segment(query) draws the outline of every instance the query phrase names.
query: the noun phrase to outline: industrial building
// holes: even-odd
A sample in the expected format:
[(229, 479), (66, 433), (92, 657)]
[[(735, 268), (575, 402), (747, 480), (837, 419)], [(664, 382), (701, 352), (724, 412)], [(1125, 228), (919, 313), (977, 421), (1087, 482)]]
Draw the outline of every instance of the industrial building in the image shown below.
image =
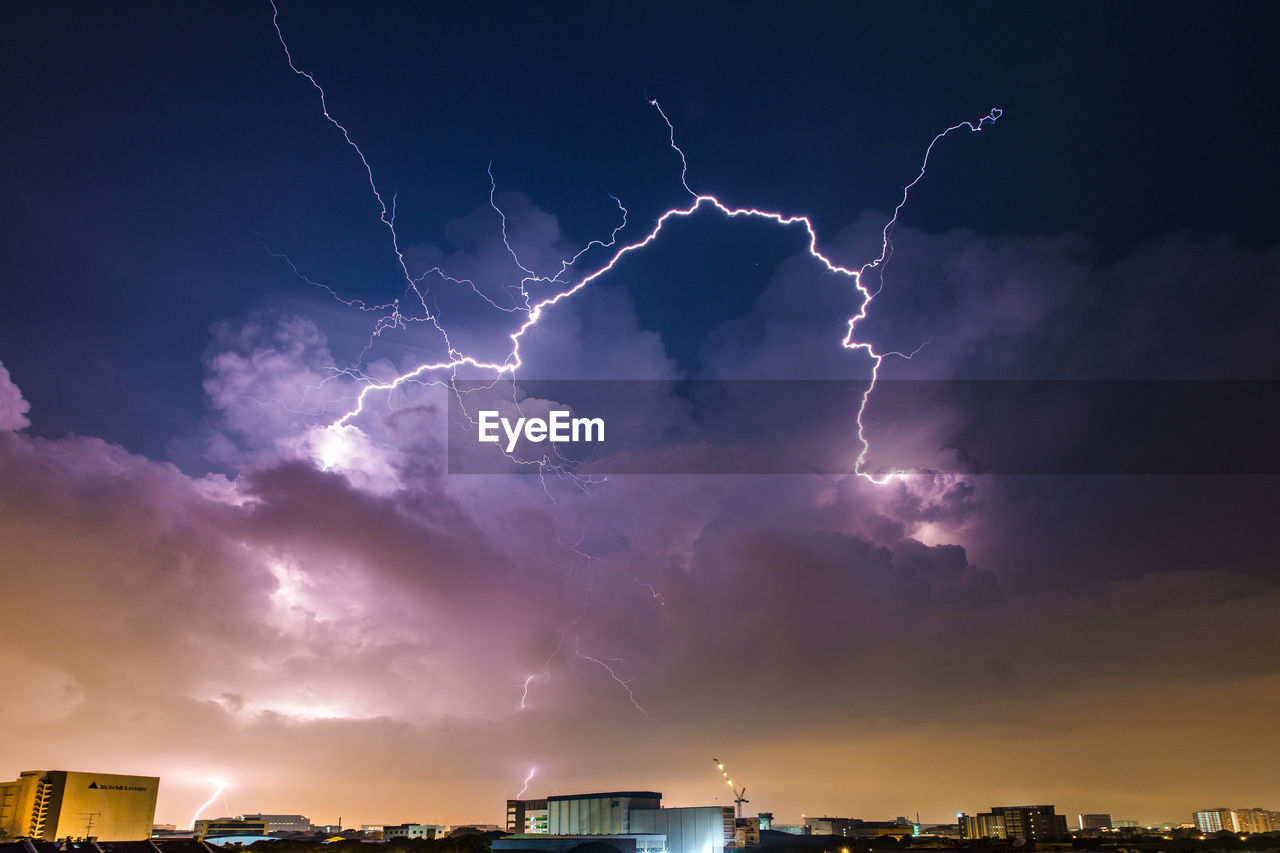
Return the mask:
[(493, 840), (491, 846), (492, 853), (564, 853), (585, 844), (601, 844), (611, 848), (618, 853), (666, 853), (667, 848), (665, 836), (631, 833), (598, 835), (516, 835)]
[(15, 781), (0, 784), (0, 829), (11, 836), (45, 840), (97, 838), (108, 841), (135, 841), (147, 839), (152, 833), (159, 783), (158, 777), (61, 771), (23, 771)]
[(507, 827), (516, 834), (494, 842), (493, 851), (539, 851), (543, 853), (559, 853), (588, 842), (605, 844), (622, 853), (721, 853), (734, 840), (735, 826), (734, 808), (726, 806), (709, 806), (678, 808), (661, 808), (661, 793), (650, 791), (613, 791), (548, 797), (544, 800), (507, 800)]
[(619, 791), (576, 795), (552, 796), (547, 798), (548, 818), (548, 832), (552, 835), (603, 835), (626, 834), (631, 832), (630, 817), (633, 809), (659, 809), (661, 804), (661, 793), (648, 791)]
[(639, 809), (631, 810), (630, 817), (631, 831), (639, 833), (660, 834), (666, 836), (666, 849), (672, 853), (722, 853), (727, 843), (731, 843), (735, 836), (735, 812), (732, 806), (704, 806), (698, 807)]

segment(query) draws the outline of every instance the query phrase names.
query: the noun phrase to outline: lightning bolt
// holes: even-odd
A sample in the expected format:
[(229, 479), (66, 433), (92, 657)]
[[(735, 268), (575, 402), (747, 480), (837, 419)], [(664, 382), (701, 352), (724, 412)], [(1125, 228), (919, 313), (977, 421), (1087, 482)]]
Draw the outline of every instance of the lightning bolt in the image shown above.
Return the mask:
[[(500, 305), (470, 281), (448, 277), (436, 267), (416, 277), (409, 272), (395, 226), (395, 198), (389, 207), (376, 183), (372, 166), (347, 127), (331, 115), (325, 91), (313, 74), (297, 67), (280, 26), (278, 7), (271, 1), (273, 25), (291, 71), (307, 80), (318, 94), (323, 117), (338, 130), (360, 160), (407, 287), (423, 310), (421, 316), (403, 314), (398, 299), (377, 324), (372, 335), (413, 322), (428, 322), (439, 335), (446, 349), (445, 359), (422, 364), (387, 381), (367, 380), (358, 394), (354, 406), (330, 425), (331, 430), (344, 430), (363, 414), (371, 395), (390, 393), (405, 384), (421, 382), (425, 376), (447, 372), (454, 377), (458, 368), (468, 367), (492, 373), (496, 377), (513, 376), (522, 364), (521, 342), (547, 311), (613, 270), (621, 259), (652, 244), (671, 221), (688, 218), (703, 210), (713, 210), (729, 218), (749, 218), (766, 220), (782, 227), (799, 227), (807, 234), (806, 253), (831, 273), (846, 277), (862, 298), (858, 312), (847, 319), (847, 332), (840, 344), (846, 349), (864, 351), (871, 360), (871, 380), (863, 392), (856, 420), (859, 451), (852, 472), (878, 485), (907, 474), (899, 469), (877, 478), (864, 469), (869, 448), (863, 418), (885, 357), (902, 353), (878, 353), (870, 342), (857, 339), (857, 329), (883, 285), (883, 274), (874, 293), (863, 281), (868, 271), (882, 271), (892, 254), (892, 234), (912, 189), (925, 177), (930, 156), (939, 141), (956, 131), (978, 132), (1001, 117), (1003, 111), (995, 107), (977, 120), (959, 122), (937, 133), (926, 147), (918, 174), (906, 186), (883, 230), (880, 255), (856, 268), (837, 263), (818, 248), (818, 238), (812, 220), (807, 216), (755, 208), (729, 206), (713, 195), (696, 193), (688, 183), (688, 157), (676, 141), (674, 125), (655, 99), (649, 100), (669, 129), (669, 144), (681, 159), (681, 183), (693, 199), (687, 206), (671, 208), (660, 215), (651, 229), (637, 241), (617, 246), (618, 233), (626, 226), (626, 208), (615, 197), (623, 222), (614, 229), (608, 242), (596, 240), (564, 261), (553, 276), (539, 276), (520, 260), (507, 235), (506, 218), (494, 199), (496, 183), (490, 166), (490, 205), (500, 217), (504, 245), (522, 276), (509, 307)], [(522, 314), (524, 318), (516, 330), (508, 335), (511, 347), (502, 361), (483, 361), (456, 349), (437, 315), (430, 310), (421, 284), (432, 272), (455, 284), (466, 284), (497, 310)], [(593, 247), (615, 250), (592, 272), (574, 278), (570, 277), (576, 263)], [(533, 283), (565, 287), (536, 302), (528, 290)]]
[(515, 799), (521, 799), (526, 792), (531, 781), (534, 777), (537, 770), (536, 766), (530, 768), (529, 772), (523, 781), (523, 785), (517, 795)]
[(198, 807), (193, 815), (190, 828), (195, 829), (196, 822), (203, 811), (213, 805), (220, 796), (222, 796), (227, 786), (225, 782), (221, 780), (211, 780), (209, 781), (217, 787), (208, 800)]
[[(959, 122), (937, 133), (925, 148), (919, 172), (905, 187), (883, 229), (879, 256), (857, 267), (841, 265), (819, 249), (816, 228), (808, 216), (750, 207), (731, 207), (714, 195), (695, 191), (689, 183), (689, 158), (677, 142), (674, 124), (655, 98), (648, 101), (668, 128), (669, 145), (681, 160), (680, 182), (691, 199), (660, 214), (649, 230), (631, 242), (619, 243), (619, 236), (628, 224), (628, 211), (618, 198), (611, 196), (621, 216), (607, 240), (593, 240), (577, 252), (561, 260), (555, 273), (542, 276), (520, 258), (508, 235), (506, 214), (496, 200), (497, 183), (491, 163), (489, 204), (498, 219), (505, 248), (516, 270), (515, 281), (490, 294), (472, 280), (453, 277), (437, 266), (415, 276), (409, 271), (395, 223), (396, 196), (388, 204), (378, 187), (372, 166), (350, 131), (331, 113), (326, 92), (313, 74), (298, 67), (283, 33), (275, 0), (271, 0), (272, 23), (290, 70), (309, 84), (318, 95), (323, 118), (336, 129), (360, 161), (403, 280), (403, 296), (418, 307), (406, 313), (399, 298), (380, 306), (342, 298), (333, 287), (311, 279), (287, 256), (267, 250), (286, 261), (298, 278), (324, 290), (350, 308), (378, 313), (367, 345), (356, 360), (358, 365), (383, 332), (425, 323), (443, 346), (444, 357), (421, 364), (389, 380), (376, 381), (355, 367), (334, 371), (361, 384), (356, 396), (326, 402), (320, 411), (339, 411), (338, 403), (347, 403), (346, 411), (325, 427), (340, 441), (350, 432), (363, 434), (355, 424), (374, 400), (383, 399), (390, 408), (392, 392), (406, 385), (445, 385), (462, 399), (454, 381), (462, 368), (477, 370), (495, 378), (513, 377), (522, 365), (521, 343), (548, 311), (611, 272), (626, 256), (642, 251), (657, 240), (667, 226), (709, 211), (730, 219), (760, 219), (782, 228), (802, 230), (807, 238), (805, 252), (831, 274), (845, 278), (860, 297), (859, 311), (847, 319), (847, 332), (839, 344), (845, 349), (864, 352), (871, 362), (870, 380), (862, 394), (856, 418), (857, 457), (851, 473), (879, 485), (908, 474), (902, 469), (877, 477), (865, 469), (870, 446), (865, 433), (864, 415), (886, 357), (911, 358), (931, 342), (926, 341), (912, 353), (878, 352), (871, 342), (858, 339), (856, 330), (884, 285), (883, 272), (893, 253), (892, 235), (913, 188), (924, 179), (934, 147), (946, 136), (964, 130), (977, 133), (1001, 118), (1002, 110), (995, 108), (976, 120)], [(430, 308), (425, 283), (430, 276), (451, 286), (467, 288), (493, 310), (520, 318), (502, 360), (483, 360), (456, 348), (438, 314)], [(531, 691), (550, 679), (550, 664), (559, 655), (575, 625), (585, 616), (595, 575), (591, 576), (583, 612), (561, 628), (559, 641), (542, 672), (524, 679), (519, 709), (528, 710)], [(615, 666), (621, 659), (595, 657), (584, 652), (576, 633), (573, 637), (575, 657), (599, 666), (622, 688), (639, 712), (652, 719), (636, 698), (629, 678), (620, 677)], [(530, 462), (539, 474), (565, 472), (556, 461), (548, 457)], [(605, 255), (587, 272), (576, 268), (589, 252)], [(635, 579), (661, 605), (663, 597), (650, 585)], [(874, 291), (864, 282), (872, 272), (880, 274)], [(598, 559), (575, 548), (568, 549), (589, 559)], [(534, 298), (533, 288), (550, 295)], [(544, 492), (555, 500), (543, 479)]]
[[(620, 677), (610, 663), (582, 652), (580, 645), (575, 637), (575, 655), (579, 658), (595, 664), (604, 669), (611, 678), (615, 682), (621, 687), (628, 697), (632, 705), (644, 716), (653, 723), (653, 718), (639, 702), (631, 686), (634, 676), (626, 679)], [(614, 663), (626, 663), (622, 658), (610, 658), (606, 660)]]

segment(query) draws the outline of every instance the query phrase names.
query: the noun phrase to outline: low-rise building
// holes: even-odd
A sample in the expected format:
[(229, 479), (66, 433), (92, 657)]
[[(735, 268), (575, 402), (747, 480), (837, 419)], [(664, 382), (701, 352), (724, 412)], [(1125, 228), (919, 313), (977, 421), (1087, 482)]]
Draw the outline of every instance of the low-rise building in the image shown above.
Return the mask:
[(915, 834), (915, 825), (905, 818), (899, 818), (893, 821), (870, 821), (861, 819), (823, 816), (824, 817), (807, 817), (803, 834), (816, 835), (824, 835), (862, 839), (871, 839), (888, 836), (899, 838), (910, 837)]
[(268, 824), (272, 833), (298, 832), (312, 832), (313, 826), (308, 816), (298, 814), (259, 814), (243, 814), (238, 816), (239, 820), (256, 821), (262, 821)]
[(383, 825), (381, 829), (383, 840), (389, 840), (400, 838), (426, 838), (430, 839), (443, 838), (446, 833), (446, 828), (441, 825), (411, 824), (407, 823), (398, 825)]
[(212, 819), (203, 819), (195, 821), (193, 828), (194, 833), (197, 838), (234, 835), (267, 835), (271, 828), (266, 820), (248, 820), (240, 818), (224, 817)]

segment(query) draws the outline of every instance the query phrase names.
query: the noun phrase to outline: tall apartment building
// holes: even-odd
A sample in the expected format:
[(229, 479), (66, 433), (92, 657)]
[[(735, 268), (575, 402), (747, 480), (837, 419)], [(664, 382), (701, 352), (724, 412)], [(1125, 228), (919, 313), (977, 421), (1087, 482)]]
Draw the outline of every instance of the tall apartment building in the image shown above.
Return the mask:
[(1232, 810), (1232, 830), (1239, 833), (1263, 833), (1275, 831), (1280, 831), (1280, 812), (1259, 808)]
[(1232, 816), (1232, 810), (1228, 808), (1213, 808), (1200, 810), (1194, 813), (1194, 820), (1199, 831), (1203, 833), (1212, 833), (1225, 830), (1234, 832), (1234, 824)]
[(159, 782), (158, 777), (87, 773), (74, 771), (23, 771), (14, 782), (0, 783), (0, 829), (12, 836), (47, 840), (96, 838), (106, 841), (133, 841), (149, 839), (153, 826)]

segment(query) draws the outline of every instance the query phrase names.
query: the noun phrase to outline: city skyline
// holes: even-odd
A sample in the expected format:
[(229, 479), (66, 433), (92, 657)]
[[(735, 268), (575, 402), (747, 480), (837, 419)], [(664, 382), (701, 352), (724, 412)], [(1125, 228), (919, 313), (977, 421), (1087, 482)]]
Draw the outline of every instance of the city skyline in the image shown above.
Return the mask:
[[(1212, 832), (1224, 829), (1235, 832), (1272, 832), (1270, 822), (1280, 816), (1280, 811), (1254, 805), (1194, 810), (1190, 820), (1180, 820), (1175, 817), (1166, 820), (1136, 821), (1137, 827), (1154, 828), (1170, 825), (1196, 827), (1203, 832)], [(309, 817), (311, 809), (300, 812), (272, 812), (231, 807), (234, 788), (221, 779), (212, 783), (213, 793), (184, 826), (181, 821), (169, 821), (158, 810), (155, 815), (155, 825), (172, 825), (180, 832), (184, 828), (193, 828), (197, 821), (289, 818), (288, 830), (297, 831), (296, 818)], [(753, 817), (758, 813), (769, 812), (774, 823), (782, 825), (803, 825), (816, 820), (892, 820), (911, 815), (918, 817), (913, 810), (903, 807), (873, 815), (854, 808), (841, 808), (801, 813), (798, 820), (790, 820), (795, 817), (771, 810), (766, 802), (763, 807), (747, 809), (742, 816)], [(118, 775), (78, 770), (70, 774), (76, 779), (90, 780), (97, 778), (115, 776), (109, 781), (117, 787), (135, 785), (158, 786), (159, 777)], [(1068, 831), (1082, 830), (1090, 827), (1077, 826), (1073, 819), (1100, 818), (1128, 823), (1134, 820), (1130, 817), (1119, 817), (1113, 812), (1081, 812), (1055, 805), (1068, 824)], [(504, 826), (504, 821), (476, 820), (450, 820), (448, 815), (431, 814), (429, 820), (413, 820), (408, 823), (449, 827), (486, 826)], [(525, 798), (507, 798), (503, 804), (509, 819), (511, 802), (526, 801), (547, 803), (547, 798), (565, 800), (578, 795), (545, 794), (540, 798), (527, 791)], [(920, 818), (919, 826), (955, 824), (955, 819), (978, 812), (978, 808), (972, 806), (937, 820)], [(342, 822), (342, 826), (355, 827), (381, 824), (377, 821), (358, 815)], [(657, 793), (658, 798), (664, 800), (662, 808), (693, 808), (694, 802), (681, 802)], [(395, 821), (385, 819), (380, 823), (388, 825), (403, 825), (406, 815), (398, 815)], [(712, 796), (711, 802), (698, 804), (704, 806), (721, 806), (720, 797)], [(1260, 814), (1268, 824), (1265, 828), (1258, 828)], [(324, 822), (311, 821), (315, 826), (325, 826)], [(1215, 818), (1219, 821), (1216, 828), (1210, 825)], [(410, 815), (421, 819), (424, 815)]]
[[(816, 3), (809, 7), (513, 5), (468, 8), (263, 2), (28, 9), (15, 17), (0, 62), (9, 90), (0, 323), (0, 652), (0, 747), (12, 771), (65, 766), (160, 778), (158, 821), (300, 810), (317, 819), (502, 823), (501, 804), (519, 794), (649, 789), (685, 806), (731, 805), (745, 785), (745, 811), (945, 822), (1012, 802), (1159, 825), (1223, 802), (1267, 809), (1280, 803), (1280, 782), (1264, 760), (1280, 745), (1280, 671), (1273, 652), (1280, 579), (1270, 534), (1280, 497), (1276, 198), (1280, 179), (1257, 102), (1274, 84), (1270, 5)], [(591, 448), (565, 450), (555, 426), (586, 429)]]

